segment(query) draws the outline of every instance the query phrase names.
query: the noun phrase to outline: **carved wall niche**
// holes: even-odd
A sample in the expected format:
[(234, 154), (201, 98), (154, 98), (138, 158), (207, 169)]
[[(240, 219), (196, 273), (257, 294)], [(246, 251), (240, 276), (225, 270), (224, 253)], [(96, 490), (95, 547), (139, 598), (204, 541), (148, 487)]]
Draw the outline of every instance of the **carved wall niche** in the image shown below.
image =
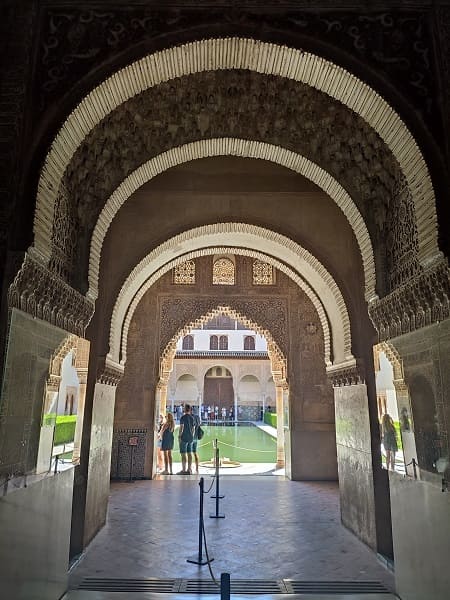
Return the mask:
[[(378, 254), (384, 254), (384, 230), (395, 202), (410, 203), (411, 198), (396, 194), (403, 179), (396, 161), (381, 139), (359, 116), (324, 94), (303, 84), (283, 78), (236, 70), (199, 73), (160, 84), (125, 102), (93, 129), (75, 154), (65, 174), (64, 184), (71, 198), (71, 217), (75, 222), (79, 243), (73, 253), (68, 247), (67, 271), (72, 263), (77, 264), (77, 273), (72, 273), (69, 280), (79, 289), (86, 289), (88, 244), (97, 218), (107, 198), (130, 173), (149, 159), (171, 148), (201, 139), (234, 136), (244, 139), (255, 139), (287, 148), (306, 157), (330, 173), (354, 199), (367, 224), (374, 246), (379, 245)], [(391, 226), (396, 241), (396, 255), (403, 257), (411, 251), (411, 229), (406, 240), (395, 224)], [(389, 292), (391, 281), (380, 281), (380, 293)], [(389, 273), (394, 258), (387, 255), (384, 262)], [(386, 279), (384, 270), (378, 265), (379, 274)]]

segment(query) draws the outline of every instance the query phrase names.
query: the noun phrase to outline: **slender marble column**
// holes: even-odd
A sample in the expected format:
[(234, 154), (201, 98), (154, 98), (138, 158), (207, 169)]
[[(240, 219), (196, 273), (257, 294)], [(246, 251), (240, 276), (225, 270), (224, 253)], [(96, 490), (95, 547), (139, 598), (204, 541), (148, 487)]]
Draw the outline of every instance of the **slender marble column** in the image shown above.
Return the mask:
[(281, 468), (285, 466), (284, 443), (284, 422), (283, 399), (283, 388), (280, 386), (276, 386), (276, 403), (277, 425), (277, 468)]

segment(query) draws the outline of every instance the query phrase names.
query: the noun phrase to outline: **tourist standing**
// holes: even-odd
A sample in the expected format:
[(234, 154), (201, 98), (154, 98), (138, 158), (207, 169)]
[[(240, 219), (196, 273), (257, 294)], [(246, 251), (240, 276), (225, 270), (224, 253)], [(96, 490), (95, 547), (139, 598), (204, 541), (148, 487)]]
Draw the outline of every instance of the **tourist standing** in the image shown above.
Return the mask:
[(161, 471), (163, 467), (163, 454), (161, 448), (162, 442), (161, 437), (161, 433), (164, 423), (164, 415), (160, 414), (158, 423), (157, 428), (157, 467), (159, 471)]
[(194, 459), (195, 467), (197, 475), (199, 472), (199, 458), (197, 450), (198, 438), (198, 427), (199, 427), (201, 423), (200, 419), (197, 415), (193, 415), (195, 425), (194, 434), (194, 438), (192, 444), (192, 452)]
[(193, 415), (191, 413), (191, 406), (186, 403), (184, 409), (184, 413), (180, 420), (179, 435), (178, 435), (182, 465), (182, 470), (178, 474), (190, 475), (192, 472), (192, 447), (194, 439), (195, 427), (195, 423)]
[(385, 413), (382, 418), (381, 426), (382, 442), (386, 453), (386, 457), (387, 469), (394, 470), (395, 468), (395, 455), (398, 449), (397, 438), (395, 427), (391, 416), (387, 413)]
[(174, 419), (172, 413), (168, 413), (166, 420), (161, 430), (161, 449), (163, 453), (164, 457), (164, 471), (160, 474), (169, 475), (167, 474), (173, 475), (172, 460), (172, 452), (174, 445), (174, 436), (175, 424)]

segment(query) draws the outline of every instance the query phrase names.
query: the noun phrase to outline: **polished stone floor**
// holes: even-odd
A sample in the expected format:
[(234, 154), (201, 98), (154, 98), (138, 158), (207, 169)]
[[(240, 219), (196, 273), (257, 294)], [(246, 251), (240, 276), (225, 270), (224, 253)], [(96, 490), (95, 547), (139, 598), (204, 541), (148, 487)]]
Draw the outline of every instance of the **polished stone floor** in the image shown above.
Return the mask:
[[(210, 498), (212, 492), (204, 495), (205, 527), (209, 552), (214, 558), (211, 567), (218, 580), (222, 572), (230, 573), (232, 579), (285, 579), (317, 581), (379, 581), (392, 591), (394, 586), (392, 573), (380, 563), (375, 555), (340, 524), (338, 487), (335, 483), (292, 482), (281, 477), (259, 476), (226, 476), (220, 480), (220, 490), (225, 496), (220, 502), (219, 512), (225, 515), (225, 519), (213, 519), (208, 516), (215, 513), (215, 500)], [(112, 484), (107, 524), (70, 572), (70, 588), (76, 588), (84, 578), (167, 578), (210, 579), (208, 567), (188, 563), (187, 559), (198, 555), (199, 476), (173, 476), (151, 481)], [(214, 481), (207, 475), (204, 479), (205, 489)]]

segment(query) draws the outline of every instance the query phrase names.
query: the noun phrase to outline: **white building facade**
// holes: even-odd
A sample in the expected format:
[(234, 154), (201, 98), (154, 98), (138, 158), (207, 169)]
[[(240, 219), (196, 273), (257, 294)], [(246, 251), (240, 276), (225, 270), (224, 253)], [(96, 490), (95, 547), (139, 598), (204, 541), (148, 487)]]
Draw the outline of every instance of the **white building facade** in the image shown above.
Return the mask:
[(249, 421), (261, 421), (265, 410), (275, 410), (275, 387), (272, 375), (266, 340), (260, 335), (227, 316), (221, 315), (203, 325), (203, 329), (194, 329), (178, 341), (173, 370), (169, 380), (167, 409), (174, 411), (178, 405), (186, 403), (193, 405), (203, 418)]

